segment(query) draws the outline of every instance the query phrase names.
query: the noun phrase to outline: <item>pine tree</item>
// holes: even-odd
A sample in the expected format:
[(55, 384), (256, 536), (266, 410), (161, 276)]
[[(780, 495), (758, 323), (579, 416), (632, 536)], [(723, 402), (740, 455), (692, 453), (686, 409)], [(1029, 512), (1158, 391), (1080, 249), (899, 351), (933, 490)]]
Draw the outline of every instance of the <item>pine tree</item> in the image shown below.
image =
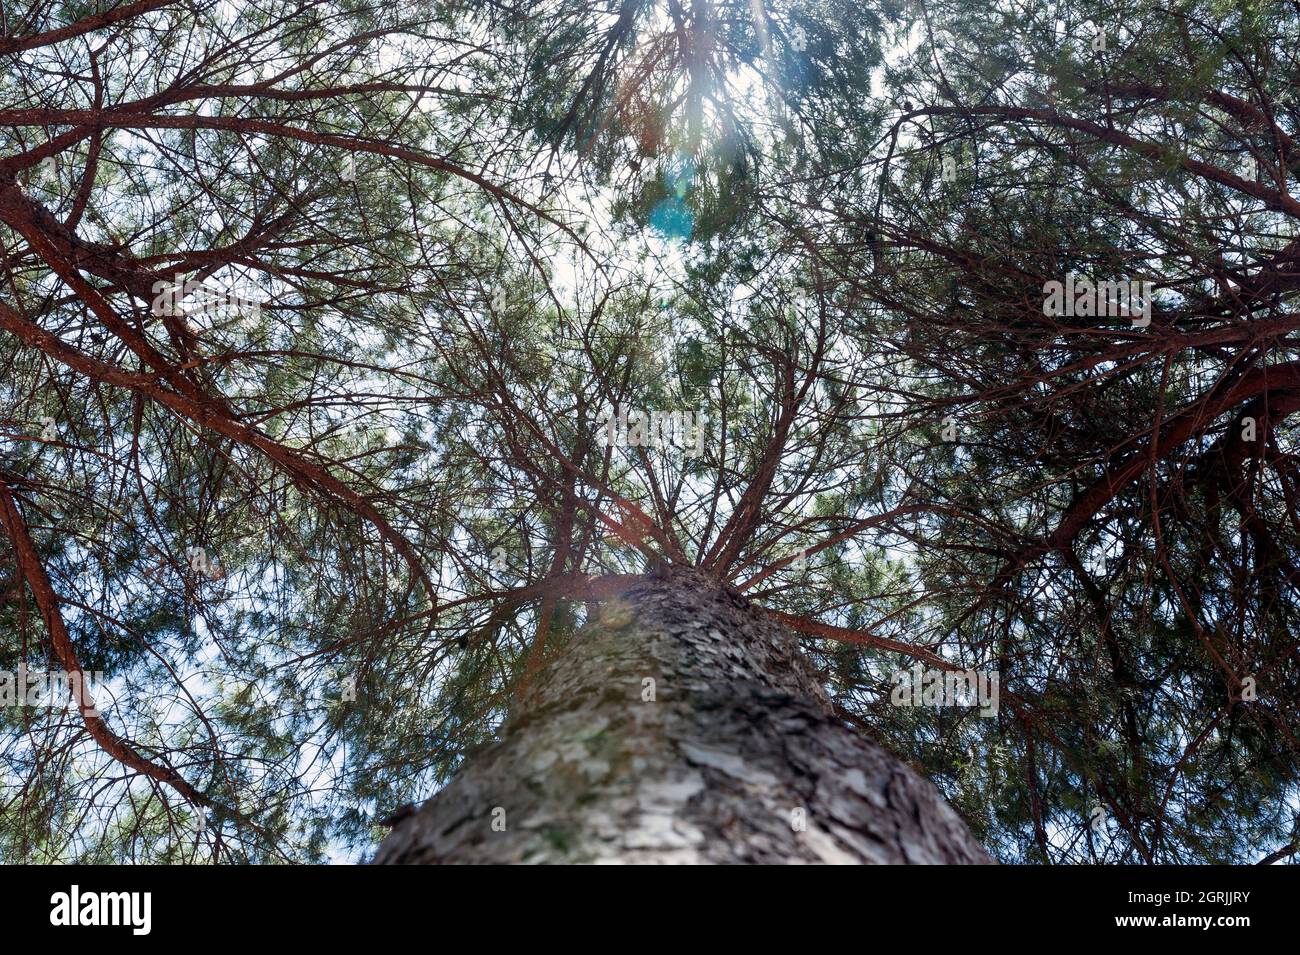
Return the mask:
[[(1230, 862), (1290, 859), (1295, 851), (1298, 551), (1293, 414), (1300, 408), (1296, 355), (1296, 10), (1280, 2), (1142, 4), (751, 0), (550, 4), (113, 2), (56, 5), (17, 0), (0, 26), (0, 701), (0, 857), (7, 861), (779, 861)], [(68, 709), (18, 704), (18, 672), (104, 674)]]

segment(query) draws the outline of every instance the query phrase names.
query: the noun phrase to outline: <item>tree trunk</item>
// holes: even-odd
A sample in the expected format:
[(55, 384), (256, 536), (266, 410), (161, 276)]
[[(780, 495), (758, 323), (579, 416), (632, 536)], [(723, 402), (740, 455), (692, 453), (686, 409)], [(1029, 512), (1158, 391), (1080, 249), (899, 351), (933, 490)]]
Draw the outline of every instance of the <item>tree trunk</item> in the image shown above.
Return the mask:
[(602, 605), (600, 615), (539, 670), (494, 744), (470, 758), (449, 785), (395, 827), (378, 850), (376, 863), (786, 863), (988, 863), (990, 859), (931, 783), (834, 717), (824, 693), (802, 664), (793, 636), (767, 616), (699, 572), (678, 570), (647, 578)]

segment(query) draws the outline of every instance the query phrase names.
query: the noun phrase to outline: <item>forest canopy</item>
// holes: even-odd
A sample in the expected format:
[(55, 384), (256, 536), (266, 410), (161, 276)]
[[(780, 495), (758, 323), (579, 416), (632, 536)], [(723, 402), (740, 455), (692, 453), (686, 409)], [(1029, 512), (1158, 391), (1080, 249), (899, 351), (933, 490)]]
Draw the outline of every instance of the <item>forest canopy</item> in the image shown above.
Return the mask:
[[(1209, 863), (1290, 860), (1300, 844), (1300, 607), (1299, 333), (1300, 4), (1291, 0), (788, 0), (549, 0), (541, 3), (336, 0), (5, 0), (0, 32), (0, 699), (21, 671), (84, 673), (95, 705), (0, 706), (0, 859), (9, 862), (311, 862), (367, 858), (398, 808), (429, 796), (486, 744), (539, 665), (580, 631), (612, 583), (665, 564), (703, 567), (792, 629), (841, 717), (935, 782), (990, 854), (1007, 863)], [(916, 665), (1000, 674), (998, 711), (891, 705), (897, 674)]]

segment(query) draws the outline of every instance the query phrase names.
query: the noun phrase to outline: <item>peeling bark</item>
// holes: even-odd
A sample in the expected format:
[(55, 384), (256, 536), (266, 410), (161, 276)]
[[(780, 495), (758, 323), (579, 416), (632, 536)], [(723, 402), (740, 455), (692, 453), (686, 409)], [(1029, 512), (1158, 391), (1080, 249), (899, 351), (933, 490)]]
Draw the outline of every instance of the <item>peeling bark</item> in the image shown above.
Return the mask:
[(824, 693), (801, 663), (795, 639), (783, 626), (700, 572), (678, 570), (636, 581), (619, 597), (603, 602), (600, 615), (537, 672), (496, 743), (472, 757), (452, 781), (420, 809), (400, 820), (379, 849), (376, 863), (986, 863), (991, 861), (931, 783), (834, 717)]

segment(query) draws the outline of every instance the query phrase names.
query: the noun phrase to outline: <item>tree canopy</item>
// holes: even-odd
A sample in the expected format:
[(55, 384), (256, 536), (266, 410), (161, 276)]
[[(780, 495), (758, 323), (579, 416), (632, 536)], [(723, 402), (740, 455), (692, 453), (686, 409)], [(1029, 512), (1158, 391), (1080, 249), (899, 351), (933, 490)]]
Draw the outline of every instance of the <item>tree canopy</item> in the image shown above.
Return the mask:
[[(841, 715), (932, 778), (992, 854), (1007, 862), (1248, 862), (1292, 858), (1297, 832), (1300, 585), (1299, 201), (1300, 5), (1291, 0), (1002, 0), (549, 0), (545, 3), (337, 0), (11, 0), (0, 21), (0, 667), (96, 672), (96, 710), (0, 706), (0, 857), (8, 861), (306, 862), (366, 856), (395, 808), (429, 794), (487, 740), (546, 655), (576, 635), (613, 583), (665, 563), (703, 566), (796, 631)], [(999, 712), (891, 705), (894, 674), (915, 664), (1000, 673)], [(1046, 307), (1051, 282), (1144, 282), (1145, 312)]]

